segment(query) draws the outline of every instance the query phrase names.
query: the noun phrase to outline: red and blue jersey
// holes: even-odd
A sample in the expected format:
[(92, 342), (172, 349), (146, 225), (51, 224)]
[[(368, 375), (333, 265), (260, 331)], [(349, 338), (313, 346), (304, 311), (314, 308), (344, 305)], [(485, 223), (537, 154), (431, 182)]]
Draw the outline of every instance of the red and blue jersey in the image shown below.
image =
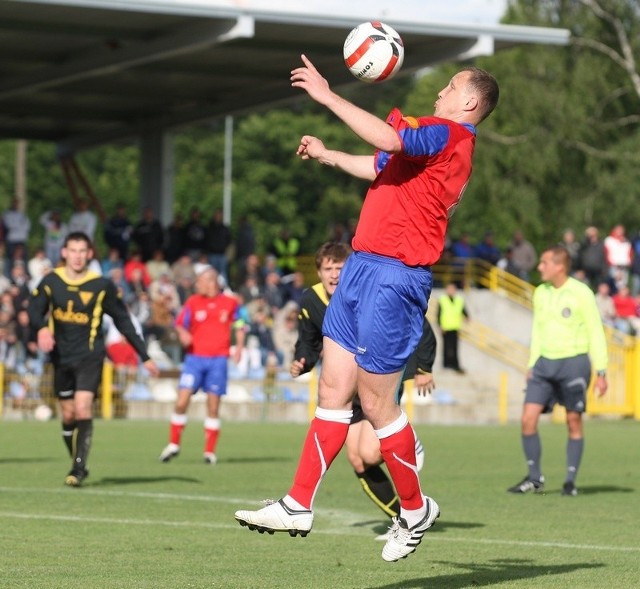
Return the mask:
[(232, 328), (237, 317), (239, 305), (236, 299), (223, 294), (212, 297), (195, 294), (188, 298), (176, 320), (176, 325), (181, 326), (192, 334), (192, 343), (186, 352), (199, 356), (228, 356), (231, 343), (231, 336)]
[(397, 259), (409, 266), (428, 266), (437, 262), (443, 252), (448, 220), (459, 203), (470, 178), (475, 141), (475, 126), (435, 117), (405, 118), (396, 107), (389, 115), (386, 122), (397, 131), (402, 144), (401, 152), (394, 154), (378, 151), (375, 155), (376, 177), (368, 190), (352, 244), (354, 250), (372, 253)]

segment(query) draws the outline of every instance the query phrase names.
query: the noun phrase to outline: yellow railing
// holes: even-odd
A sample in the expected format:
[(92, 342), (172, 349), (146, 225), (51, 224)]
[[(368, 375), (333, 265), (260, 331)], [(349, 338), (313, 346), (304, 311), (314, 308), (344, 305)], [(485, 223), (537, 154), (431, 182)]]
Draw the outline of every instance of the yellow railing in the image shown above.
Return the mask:
[[(596, 398), (592, 386), (588, 394), (587, 413), (591, 415), (616, 415), (633, 417), (640, 420), (640, 338), (627, 336), (618, 331), (606, 328), (609, 357), (609, 367), (608, 371), (609, 391), (604, 397)], [(534, 286), (511, 274), (481, 260), (454, 260), (452, 264), (433, 266), (434, 285), (441, 287), (452, 281), (469, 288), (473, 286), (487, 289), (531, 310)], [(465, 323), (461, 331), (461, 337), (492, 357), (526, 374), (529, 352), (527, 347), (475, 320), (471, 320)], [(499, 402), (501, 415), (506, 413), (506, 375), (501, 374)], [(315, 408), (315, 389), (312, 385), (309, 400), (309, 412), (311, 417)], [(435, 305), (431, 305), (427, 316), (432, 324), (436, 324)], [(410, 386), (406, 390), (409, 412), (412, 408), (412, 391)]]
[(525, 372), (527, 366), (529, 354), (529, 348), (500, 333), (477, 321), (470, 319), (463, 326), (460, 332), (461, 339), (468, 341), (484, 352), (506, 364)]
[[(591, 415), (616, 415), (634, 417), (640, 420), (640, 338), (628, 336), (616, 330), (605, 327), (609, 357), (608, 377), (609, 389), (605, 396), (597, 397), (593, 390), (593, 384), (588, 394), (587, 413)], [(531, 310), (534, 287), (528, 283), (481, 260), (454, 261), (454, 265), (439, 265), (434, 267), (434, 280), (442, 285), (454, 281), (467, 287), (472, 286), (486, 288)], [(501, 361), (525, 372), (528, 359), (528, 349), (520, 344), (476, 321), (468, 321), (461, 331), (461, 337), (485, 352)]]
[(534, 286), (514, 275), (484, 261), (479, 259), (453, 259), (450, 264), (437, 264), (432, 268), (435, 286), (443, 286), (451, 282), (467, 287), (478, 287), (488, 289), (530, 309), (532, 305)]
[(609, 388), (606, 395), (602, 397), (597, 396), (592, 385), (589, 391), (587, 403), (587, 412), (592, 415), (620, 415), (640, 419), (640, 338), (628, 336), (607, 327), (608, 350), (609, 356), (608, 379)]
[[(0, 363), (0, 416), (9, 411), (13, 411), (19, 416), (26, 419), (31, 417), (35, 408), (39, 405), (48, 405), (56, 414), (57, 406), (54, 392), (53, 377), (53, 368), (51, 364), (45, 364), (43, 373), (38, 375), (27, 372), (23, 374), (9, 369), (5, 365)], [(104, 419), (111, 419), (116, 416), (122, 416), (126, 414), (122, 393), (128, 383), (120, 376), (116, 377), (113, 366), (110, 362), (106, 361), (103, 367), (101, 386), (94, 408), (95, 415)]]

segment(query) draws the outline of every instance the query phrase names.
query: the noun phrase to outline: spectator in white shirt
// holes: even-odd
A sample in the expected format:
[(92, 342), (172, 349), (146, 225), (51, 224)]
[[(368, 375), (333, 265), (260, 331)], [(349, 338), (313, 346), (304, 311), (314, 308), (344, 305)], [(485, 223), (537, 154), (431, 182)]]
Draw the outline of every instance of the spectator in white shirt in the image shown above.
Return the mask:
[(46, 256), (43, 248), (38, 248), (33, 257), (28, 260), (27, 267), (28, 273), (30, 277), (29, 288), (31, 290), (37, 286), (44, 275), (51, 271), (53, 264)]
[(14, 252), (17, 247), (22, 246), (26, 252), (27, 243), (31, 227), (31, 223), (28, 217), (19, 208), (18, 198), (14, 198), (10, 208), (1, 216), (4, 224), (6, 233), (5, 236), (7, 264), (6, 272), (10, 273), (14, 257)]
[(93, 243), (97, 222), (96, 214), (89, 210), (89, 203), (85, 200), (80, 200), (77, 205), (78, 210), (71, 215), (68, 224), (68, 228), (69, 232), (82, 232), (86, 234)]

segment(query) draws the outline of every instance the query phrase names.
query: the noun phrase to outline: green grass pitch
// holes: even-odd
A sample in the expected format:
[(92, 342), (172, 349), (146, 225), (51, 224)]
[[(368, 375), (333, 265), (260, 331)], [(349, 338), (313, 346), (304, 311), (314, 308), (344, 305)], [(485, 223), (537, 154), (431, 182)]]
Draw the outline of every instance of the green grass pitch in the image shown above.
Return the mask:
[(166, 422), (96, 421), (89, 476), (83, 489), (64, 488), (63, 481), (69, 466), (57, 422), (0, 422), (0, 587), (7, 589), (154, 589), (173, 588), (268, 589), (459, 589), (469, 587), (570, 589), (640, 587), (640, 431), (637, 421), (589, 421), (586, 425), (586, 448), (578, 483), (580, 495), (574, 498), (560, 496), (564, 472), (565, 426), (543, 423), (543, 470), (548, 483), (545, 495), (513, 496), (505, 490), (526, 474), (517, 426), (417, 426), (426, 450), (426, 464), (421, 476), (424, 490), (440, 503), (442, 514), (415, 554), (395, 564), (381, 560), (382, 543), (373, 538), (387, 529), (386, 519), (365, 496), (341, 453), (324, 480), (316, 500), (314, 529), (306, 538), (261, 534), (240, 527), (232, 517), (235, 509), (257, 506), (262, 498), (277, 498), (288, 490), (306, 427), (289, 424), (224, 423), (215, 468), (202, 461), (202, 424), (192, 420), (186, 428), (181, 456), (166, 465), (156, 459), (167, 440)]

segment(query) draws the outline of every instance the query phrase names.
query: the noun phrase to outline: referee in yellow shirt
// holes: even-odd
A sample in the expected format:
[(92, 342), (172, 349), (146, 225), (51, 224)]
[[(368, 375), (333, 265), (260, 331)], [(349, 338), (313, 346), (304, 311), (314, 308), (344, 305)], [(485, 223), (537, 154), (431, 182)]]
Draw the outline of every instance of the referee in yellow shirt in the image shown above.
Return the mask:
[(544, 480), (540, 466), (541, 444), (537, 426), (541, 413), (550, 412), (556, 402), (566, 408), (568, 439), (566, 451), (567, 473), (561, 494), (569, 496), (578, 495), (575, 482), (584, 448), (582, 417), (586, 407), (586, 394), (592, 375), (592, 363), (597, 375), (595, 386), (600, 395), (605, 395), (608, 386), (606, 376), (608, 358), (604, 331), (593, 293), (587, 285), (569, 276), (570, 258), (568, 251), (562, 246), (554, 246), (543, 251), (538, 267), (543, 283), (535, 289), (533, 300), (533, 322), (529, 368), (522, 418), (522, 444), (528, 467), (528, 475), (520, 482), (507, 490), (512, 493), (544, 492)]

